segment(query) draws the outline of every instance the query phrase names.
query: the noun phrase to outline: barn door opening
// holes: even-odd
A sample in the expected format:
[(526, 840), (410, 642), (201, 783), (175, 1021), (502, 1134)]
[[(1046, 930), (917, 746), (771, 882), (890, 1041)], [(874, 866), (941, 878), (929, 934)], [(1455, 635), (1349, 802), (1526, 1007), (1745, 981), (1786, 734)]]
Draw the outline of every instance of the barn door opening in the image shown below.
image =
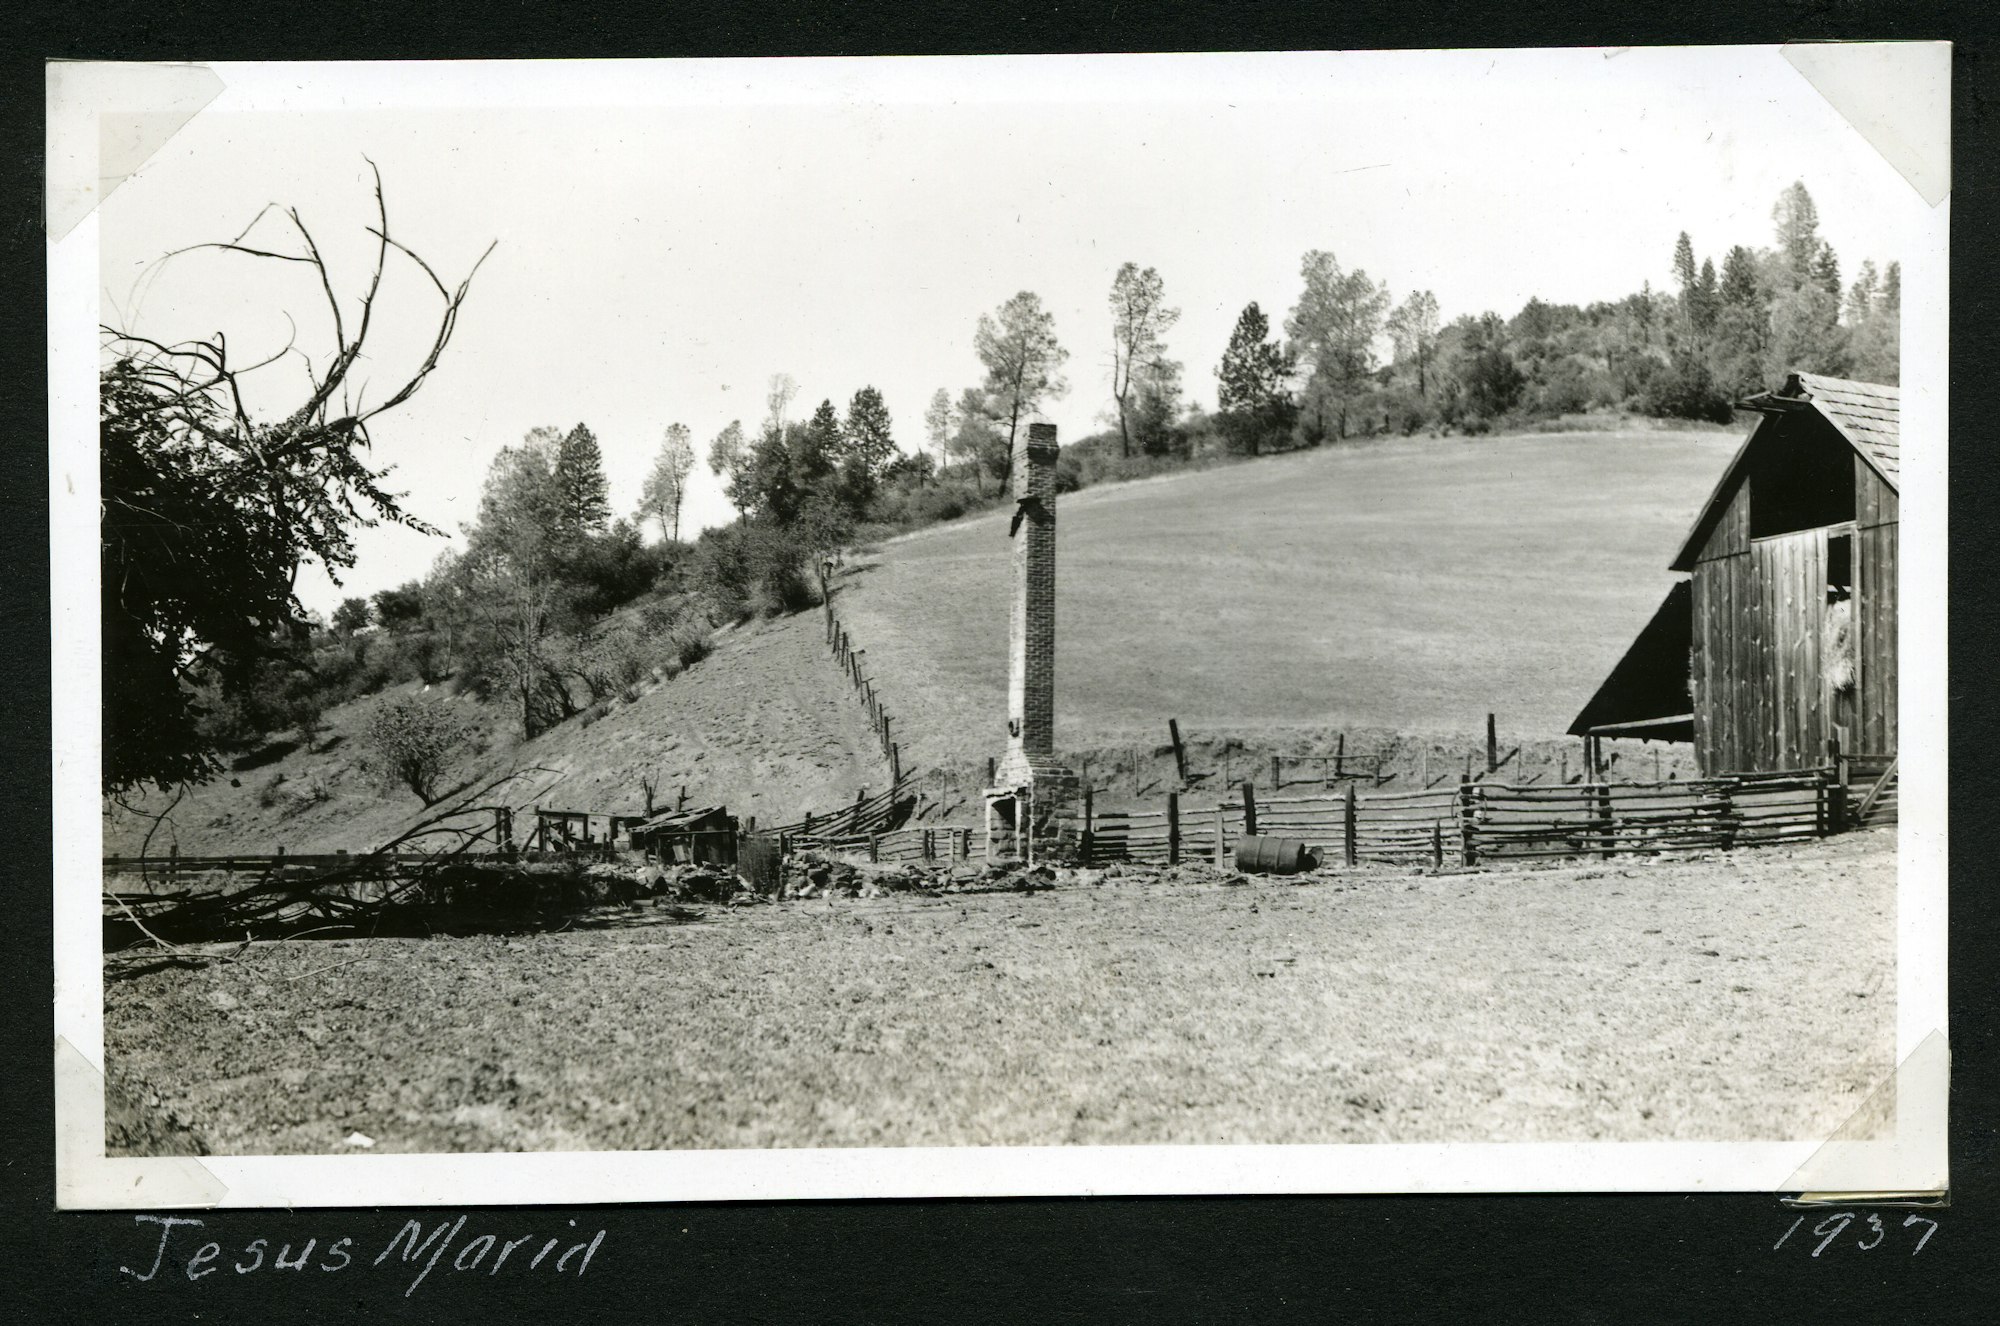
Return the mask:
[(1825, 609), (1822, 628), (1821, 665), (1825, 688), (1824, 703), (1831, 736), (1847, 751), (1857, 750), (1857, 701), (1859, 683), (1853, 596), (1854, 537), (1850, 532), (1828, 534), (1825, 562)]

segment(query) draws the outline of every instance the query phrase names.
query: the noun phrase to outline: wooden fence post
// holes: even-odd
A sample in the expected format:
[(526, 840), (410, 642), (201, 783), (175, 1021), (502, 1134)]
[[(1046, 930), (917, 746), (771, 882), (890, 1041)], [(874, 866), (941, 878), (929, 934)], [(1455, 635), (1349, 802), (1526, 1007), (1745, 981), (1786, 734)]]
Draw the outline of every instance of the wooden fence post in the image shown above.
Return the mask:
[(994, 785), (996, 776), (996, 758), (988, 756), (986, 764), (986, 786), (990, 788)]
[(1468, 774), (1462, 776), (1455, 801), (1460, 828), (1460, 863), (1464, 866), (1472, 866), (1478, 861), (1474, 835), (1474, 805), (1475, 789)]
[(902, 777), (900, 761), (899, 748), (895, 743), (890, 743), (888, 752), (893, 781), (899, 783)]
[(879, 861), (879, 853), (880, 835), (872, 832), (868, 836), (868, 843), (869, 861), (873, 863)]
[(1335, 758), (1335, 778), (1339, 779), (1344, 777), (1344, 758), (1345, 736), (1344, 731), (1337, 735), (1337, 740)]
[(1224, 846), (1226, 834), (1225, 817), (1222, 803), (1218, 802), (1214, 810), (1214, 836), (1215, 840), (1213, 850), (1215, 866), (1222, 867), (1226, 859)]
[(1343, 833), (1345, 863), (1349, 866), (1356, 866), (1358, 861), (1357, 797), (1354, 783), (1346, 783), (1343, 801), (1344, 814)]
[(1601, 826), (1602, 846), (1600, 855), (1605, 860), (1613, 856), (1615, 831), (1613, 823), (1611, 790), (1608, 783), (1595, 783), (1593, 796), (1599, 811), (1594, 821)]
[(1086, 785), (1083, 791), (1082, 827), (1078, 847), (1080, 865), (1088, 866), (1091, 861), (1094, 833), (1094, 802), (1093, 789)]
[(1187, 778), (1185, 750), (1179, 729), (1177, 719), (1170, 719), (1168, 725), (1174, 754), (1177, 780), (1184, 785)]
[(1848, 780), (1847, 767), (1841, 756), (1838, 738), (1829, 738), (1826, 743), (1826, 757), (1829, 770), (1825, 795), (1828, 801), (1828, 831), (1837, 833), (1846, 829)]
[(1443, 851), (1441, 829), (1441, 825), (1438, 820), (1433, 820), (1431, 827), (1431, 863), (1434, 869), (1443, 867)]
[(1487, 770), (1489, 774), (1498, 770), (1498, 756), (1495, 715), (1490, 711), (1486, 717)]
[(1274, 753), (1271, 758), (1272, 778), (1273, 789), (1279, 789), (1283, 788), (1282, 771), (1282, 757)]
[(1179, 800), (1179, 792), (1171, 791), (1167, 794), (1166, 809), (1168, 865), (1178, 865), (1181, 858), (1181, 846)]
[(1244, 825), (1244, 836), (1254, 836), (1258, 833), (1257, 824), (1254, 784), (1246, 780), (1242, 785)]

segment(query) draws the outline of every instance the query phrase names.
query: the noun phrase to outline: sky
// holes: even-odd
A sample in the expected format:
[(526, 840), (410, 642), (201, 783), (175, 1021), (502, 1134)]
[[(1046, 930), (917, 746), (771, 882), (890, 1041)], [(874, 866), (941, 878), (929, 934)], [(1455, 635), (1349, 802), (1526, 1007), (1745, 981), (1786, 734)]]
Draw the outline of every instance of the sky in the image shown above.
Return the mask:
[[(1241, 308), (1256, 300), (1277, 325), (1297, 298), (1301, 255), (1318, 248), (1388, 284), (1393, 299), (1432, 289), (1445, 320), (1490, 309), (1510, 316), (1531, 297), (1578, 304), (1671, 285), (1674, 237), (1688, 230), (1699, 258), (1771, 242), (1771, 204), (1794, 178), (1805, 181), (1845, 275), (1904, 256), (1911, 189), (1773, 47), (1603, 51), (477, 64), (214, 66), (228, 88), (104, 200), (99, 221), (102, 319), (163, 341), (227, 333), (233, 357), (249, 363), (294, 342), (323, 362), (332, 327), (309, 269), (214, 252), (162, 254), (241, 233), (268, 203), (300, 211), (353, 310), (373, 263), (371, 160), (381, 169), (392, 233), (454, 284), (491, 244), (439, 369), (408, 404), (374, 421), (375, 454), (414, 513), (452, 534), (472, 516), (492, 457), (535, 426), (588, 423), (601, 442), (615, 511), (631, 512), (667, 424), (687, 423), (701, 448), (732, 419), (759, 421), (773, 373), (798, 380), (794, 418), (870, 384), (883, 392), (905, 450), (919, 445), (931, 393), (976, 384), (975, 321), (1021, 289), (1041, 296), (1068, 351), (1069, 393), (1045, 408), (1066, 441), (1108, 425), (1111, 278), (1125, 260), (1157, 268), (1182, 319), (1167, 338), (1193, 400), (1213, 404), (1215, 366)], [(441, 303), (424, 276), (392, 257), (362, 373), (378, 400), (422, 358)], [(381, 526), (361, 531), (342, 587), (310, 570), (300, 597), (317, 610), (423, 575), (447, 541)], [(684, 535), (734, 515), (704, 463), (683, 512)], [(264, 371), (252, 408), (298, 399), (302, 367), (292, 359)], [(296, 248), (281, 209), (261, 218), (244, 242)]]

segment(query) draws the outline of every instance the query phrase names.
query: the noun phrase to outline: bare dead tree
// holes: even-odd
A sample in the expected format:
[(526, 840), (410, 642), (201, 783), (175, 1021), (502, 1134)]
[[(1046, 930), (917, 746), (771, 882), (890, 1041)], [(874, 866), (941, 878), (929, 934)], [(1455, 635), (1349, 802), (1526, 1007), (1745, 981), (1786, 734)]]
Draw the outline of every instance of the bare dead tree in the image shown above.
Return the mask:
[[(331, 318), (334, 347), (322, 366), (297, 346), (296, 322), (284, 348), (246, 365), (236, 362), (226, 333), (172, 343), (106, 324), (100, 330), (106, 363), (101, 382), (100, 445), (104, 458), (103, 523), (106, 623), (106, 789), (114, 792), (148, 781), (163, 785), (211, 776), (217, 769), (182, 689), (209, 670), (218, 653), (233, 663), (281, 653), (304, 630), (294, 590), (301, 565), (316, 560), (335, 578), (354, 561), (352, 530), (385, 521), (436, 534), (383, 484), (390, 470), (369, 461), (371, 421), (408, 401), (438, 366), (490, 244), (455, 287), (393, 234), (379, 171), (369, 162), (375, 181), (374, 261), (356, 307), (345, 307), (321, 247), (297, 209), (268, 204), (235, 239), (175, 250), (162, 263), (201, 249), (306, 267), (314, 274)], [(378, 322), (383, 280), (393, 252), (425, 274), (442, 304), (426, 353), (385, 398), (366, 405), (367, 385), (353, 380)], [(295, 354), (305, 363), (305, 395), (274, 420), (255, 418), (245, 398), (245, 378)], [(297, 244), (279, 248), (245, 242), (265, 217), (287, 218)]]

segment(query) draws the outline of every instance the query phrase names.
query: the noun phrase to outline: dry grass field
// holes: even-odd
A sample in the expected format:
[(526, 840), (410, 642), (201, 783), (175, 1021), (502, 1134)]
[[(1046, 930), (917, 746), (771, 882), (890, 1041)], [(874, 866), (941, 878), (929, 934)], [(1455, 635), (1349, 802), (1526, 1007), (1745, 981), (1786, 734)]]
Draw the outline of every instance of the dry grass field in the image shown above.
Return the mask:
[(355, 1131), (389, 1151), (979, 1144), (1792, 1139), (1826, 1137), (1893, 1068), (1894, 832), (1873, 831), (1802, 846), (1658, 862), (1620, 858), (1547, 870), (1425, 875), (1366, 870), (1284, 878), (1081, 876), (1048, 890), (801, 901), (745, 908), (650, 906), (602, 914), (565, 933), (504, 937), (257, 943), (231, 960), (177, 967), (144, 950), (107, 959), (106, 1010), (112, 1153), (341, 1153)]
[[(1676, 545), (1740, 439), (1737, 430), (1552, 434), (1369, 442), (1073, 493), (1059, 499), (1058, 741), (1066, 750), (1111, 743), (1133, 734), (1159, 740), (1171, 715), (1192, 733), (1314, 727), (1475, 734), (1491, 710), (1515, 740), (1559, 736), (1665, 595)], [(835, 602), (920, 764), (977, 761), (994, 752), (1005, 707), (1006, 511), (897, 537), (847, 571)]]

